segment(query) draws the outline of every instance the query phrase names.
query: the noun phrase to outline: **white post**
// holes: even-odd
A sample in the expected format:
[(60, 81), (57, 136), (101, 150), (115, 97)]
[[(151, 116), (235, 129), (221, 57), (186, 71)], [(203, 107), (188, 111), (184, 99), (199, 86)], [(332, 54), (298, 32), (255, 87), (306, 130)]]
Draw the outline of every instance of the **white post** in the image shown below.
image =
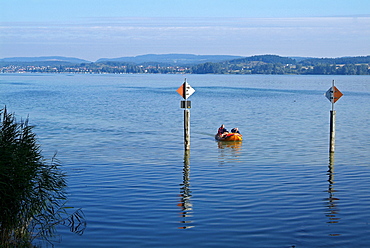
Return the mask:
[(335, 126), (336, 112), (335, 110), (331, 110), (330, 113), (330, 146), (329, 151), (330, 153), (334, 153), (335, 149)]
[(332, 98), (331, 96), (332, 109), (330, 112), (330, 146), (329, 151), (330, 153), (334, 153), (335, 149), (335, 126), (336, 116), (336, 112), (334, 109), (334, 79), (332, 82)]
[(189, 150), (190, 148), (190, 110), (186, 109), (184, 111), (184, 140), (185, 150)]

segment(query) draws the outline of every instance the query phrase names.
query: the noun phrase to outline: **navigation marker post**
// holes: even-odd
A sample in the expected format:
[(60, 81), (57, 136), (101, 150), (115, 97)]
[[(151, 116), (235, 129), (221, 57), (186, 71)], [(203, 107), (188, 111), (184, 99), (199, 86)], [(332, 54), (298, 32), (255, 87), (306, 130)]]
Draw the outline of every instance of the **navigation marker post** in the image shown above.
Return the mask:
[(334, 85), (334, 79), (332, 82), (332, 86), (325, 94), (325, 95), (332, 104), (332, 109), (330, 112), (330, 144), (329, 151), (330, 153), (334, 153), (335, 149), (335, 126), (336, 112), (334, 109), (334, 104), (342, 95), (343, 97), (343, 93), (338, 90)]
[(191, 101), (186, 100), (196, 91), (186, 82), (186, 78), (184, 82), (177, 90), (177, 94), (178, 92), (185, 100), (186, 101), (181, 101), (181, 108), (184, 108), (184, 140), (185, 150), (189, 150), (190, 148), (190, 115)]

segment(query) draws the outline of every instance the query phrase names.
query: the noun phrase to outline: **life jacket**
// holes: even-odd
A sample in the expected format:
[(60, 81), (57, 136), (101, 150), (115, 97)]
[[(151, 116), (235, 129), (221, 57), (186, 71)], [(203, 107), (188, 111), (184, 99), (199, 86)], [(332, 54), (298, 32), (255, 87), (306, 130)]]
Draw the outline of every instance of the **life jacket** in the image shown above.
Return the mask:
[(222, 134), (227, 130), (224, 128), (220, 127), (218, 130), (218, 134), (221, 135)]

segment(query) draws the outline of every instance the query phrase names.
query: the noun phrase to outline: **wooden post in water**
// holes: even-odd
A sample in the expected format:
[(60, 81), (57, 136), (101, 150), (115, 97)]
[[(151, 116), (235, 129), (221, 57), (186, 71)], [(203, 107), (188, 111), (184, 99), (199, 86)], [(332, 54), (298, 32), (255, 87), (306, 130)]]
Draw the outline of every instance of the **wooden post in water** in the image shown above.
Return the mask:
[(326, 92), (326, 96), (332, 104), (332, 108), (330, 112), (330, 130), (329, 147), (329, 151), (330, 153), (334, 153), (335, 149), (335, 130), (336, 116), (336, 112), (334, 109), (334, 103), (343, 95), (334, 85), (334, 79), (332, 82), (332, 87)]
[(332, 108), (330, 112), (330, 146), (329, 151), (330, 153), (334, 153), (335, 149), (335, 130), (336, 112), (334, 109), (334, 79), (332, 82), (332, 91), (331, 89), (332, 94), (332, 98), (331, 102), (332, 104)]
[(184, 112), (184, 142), (185, 150), (190, 150), (190, 111), (189, 109), (185, 109)]
[(190, 150), (190, 115), (191, 101), (187, 101), (187, 98), (191, 96), (195, 91), (186, 81), (186, 78), (185, 81), (177, 90), (177, 91), (185, 100), (186, 101), (181, 101), (181, 108), (184, 108), (184, 146), (185, 150)]
[(332, 109), (330, 112), (330, 146), (329, 151), (330, 153), (334, 153), (335, 149), (335, 127), (336, 115), (336, 111)]

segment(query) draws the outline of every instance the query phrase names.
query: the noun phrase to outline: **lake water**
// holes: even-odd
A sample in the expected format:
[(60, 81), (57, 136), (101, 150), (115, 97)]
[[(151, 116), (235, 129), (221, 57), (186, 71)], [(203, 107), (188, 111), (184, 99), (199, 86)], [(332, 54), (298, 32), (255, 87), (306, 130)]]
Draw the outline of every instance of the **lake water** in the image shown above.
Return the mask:
[[(0, 104), (16, 114), (18, 120), (28, 116), (41, 145), (45, 158), (50, 159), (56, 150), (68, 177), (69, 206), (83, 209), (87, 223), (83, 235), (77, 235), (64, 226), (59, 227), (55, 247), (310, 247), (370, 247), (370, 76), (284, 76), (250, 75), (126, 75), (0, 74)], [(191, 154), (184, 154), (183, 133), (183, 111), (180, 107), (181, 97), (175, 92), (185, 79), (197, 91), (188, 99), (192, 101), (191, 116)], [(332, 105), (323, 95), (331, 86), (333, 79), (344, 95), (334, 106), (337, 112), (336, 135), (336, 148), (334, 157), (329, 157), (329, 113)], [(237, 126), (244, 136), (243, 143), (217, 143), (213, 136), (222, 123), (229, 129)]]

